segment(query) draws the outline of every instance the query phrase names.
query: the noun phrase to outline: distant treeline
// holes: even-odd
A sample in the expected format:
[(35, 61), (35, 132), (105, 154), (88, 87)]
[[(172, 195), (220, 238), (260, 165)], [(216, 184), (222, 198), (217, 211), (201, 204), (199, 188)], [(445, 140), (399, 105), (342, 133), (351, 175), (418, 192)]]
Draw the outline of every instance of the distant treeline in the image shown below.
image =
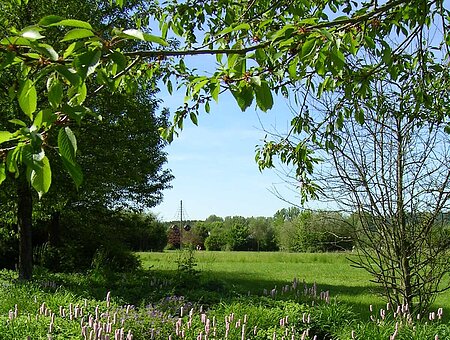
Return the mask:
[(205, 221), (195, 221), (185, 222), (189, 227), (181, 226), (176, 222), (167, 223), (168, 229), (168, 248), (178, 248), (182, 245), (197, 247), (208, 250), (253, 251), (268, 251), (313, 252), (340, 251), (353, 249), (353, 227), (354, 223), (340, 213), (327, 211), (303, 211), (298, 208), (293, 207), (277, 211), (273, 217), (252, 217), (248, 218), (237, 216), (223, 218), (213, 215), (209, 216)]
[[(162, 222), (151, 214), (128, 211), (112, 211), (104, 208), (90, 209), (80, 207), (49, 215), (44, 219), (36, 217), (33, 235), (34, 263), (55, 271), (83, 271), (103, 267), (115, 270), (134, 269), (139, 265), (133, 251), (162, 251), (166, 249), (189, 248), (216, 251), (277, 251), (300, 252), (323, 252), (351, 250), (355, 244), (354, 236), (358, 227), (358, 219), (356, 214), (348, 215), (330, 211), (314, 211), (304, 210), (294, 207), (277, 211), (273, 217), (246, 217), (236, 216), (224, 218), (212, 215), (203, 221), (185, 221), (181, 226), (178, 221)], [(0, 218), (0, 268), (15, 268), (18, 260), (18, 243), (17, 228), (14, 219), (5, 215)], [(439, 220), (442, 226), (448, 226), (450, 214), (442, 214)]]
[[(315, 210), (303, 210), (296, 207), (282, 209), (276, 212), (273, 217), (252, 217), (248, 218), (237, 216), (222, 218), (212, 214), (204, 221), (185, 221), (182, 226), (176, 221), (165, 223), (168, 230), (168, 249), (175, 249), (185, 246), (217, 251), (223, 250), (234, 251), (277, 251), (300, 252), (328, 252), (352, 250), (356, 243), (355, 236), (359, 229), (360, 220), (357, 214), (345, 214), (333, 211)], [(447, 228), (450, 224), (450, 214), (443, 213), (436, 220), (440, 228)], [(412, 219), (409, 223), (416, 223)]]

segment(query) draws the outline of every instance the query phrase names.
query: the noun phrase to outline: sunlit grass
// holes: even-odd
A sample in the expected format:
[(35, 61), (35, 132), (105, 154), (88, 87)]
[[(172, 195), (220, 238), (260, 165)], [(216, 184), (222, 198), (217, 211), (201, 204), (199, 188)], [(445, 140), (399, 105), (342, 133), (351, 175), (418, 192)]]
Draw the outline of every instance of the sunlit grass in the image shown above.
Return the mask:
[[(370, 275), (362, 269), (352, 267), (349, 259), (354, 255), (350, 253), (294, 253), (272, 252), (220, 252), (200, 251), (195, 254), (197, 262), (197, 269), (201, 271), (202, 275), (224, 281), (235, 286), (236, 290), (244, 293), (248, 291), (254, 294), (261, 294), (263, 290), (268, 287), (281, 286), (296, 277), (301, 281), (303, 280), (308, 284), (316, 283), (321, 290), (329, 290), (331, 295), (340, 301), (350, 304), (363, 320), (369, 316), (369, 306), (382, 307), (385, 303), (380, 294), (380, 288), (370, 280)], [(177, 264), (178, 251), (172, 251), (161, 253), (139, 253), (145, 269), (151, 266), (156, 270), (176, 270)], [(442, 307), (450, 313), (450, 292), (445, 292), (438, 297), (433, 307)]]
[[(193, 253), (174, 251), (162, 253), (139, 253), (145, 269), (128, 272), (112, 272), (106, 269), (91, 270), (83, 274), (50, 273), (44, 270), (35, 270), (35, 280), (29, 283), (17, 282), (17, 273), (10, 271), (0, 271), (0, 339), (104, 339), (108, 338), (145, 340), (150, 339), (194, 339), (208, 335), (208, 339), (313, 339), (316, 334), (318, 339), (387, 339), (398, 332), (398, 339), (450, 339), (450, 326), (445, 317), (449, 311), (448, 294), (442, 295), (435, 306), (443, 307), (444, 319), (441, 318), (442, 309), (432, 308), (436, 316), (433, 320), (424, 314), (419, 322), (414, 322), (406, 309), (400, 313), (394, 307), (388, 310), (376, 292), (376, 288), (367, 273), (351, 266), (347, 258), (352, 253), (316, 254), (262, 253), (240, 252), (194, 252), (196, 264), (194, 271), (188, 265)], [(373, 305), (373, 314), (369, 313), (369, 305)]]

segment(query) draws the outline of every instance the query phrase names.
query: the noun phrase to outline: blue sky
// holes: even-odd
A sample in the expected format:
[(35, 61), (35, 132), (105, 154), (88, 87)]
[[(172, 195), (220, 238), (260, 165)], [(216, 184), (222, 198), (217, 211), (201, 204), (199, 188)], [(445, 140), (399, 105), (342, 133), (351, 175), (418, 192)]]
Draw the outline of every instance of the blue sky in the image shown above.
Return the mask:
[[(273, 109), (267, 113), (256, 111), (254, 107), (242, 113), (231, 94), (224, 94), (219, 100), (219, 104), (212, 104), (210, 114), (202, 113), (199, 118), (199, 127), (187, 122), (181, 134), (165, 150), (168, 154), (168, 166), (175, 177), (172, 183), (173, 188), (165, 191), (163, 203), (150, 210), (158, 215), (161, 220), (168, 221), (179, 218), (180, 200), (183, 200), (183, 209), (189, 219), (203, 220), (213, 214), (223, 217), (236, 215), (248, 217), (253, 216), (272, 216), (279, 209), (291, 206), (269, 191), (274, 184), (282, 191), (285, 198), (291, 201), (300, 202), (293, 190), (287, 188), (274, 170), (265, 170), (260, 172), (254, 159), (256, 146), (264, 139), (265, 134), (263, 127), (269, 130), (286, 130), (292, 116), (287, 104), (281, 97), (277, 99)], [(162, 107), (169, 107), (172, 111), (183, 103), (183, 95), (179, 93), (172, 96), (164, 94)]]

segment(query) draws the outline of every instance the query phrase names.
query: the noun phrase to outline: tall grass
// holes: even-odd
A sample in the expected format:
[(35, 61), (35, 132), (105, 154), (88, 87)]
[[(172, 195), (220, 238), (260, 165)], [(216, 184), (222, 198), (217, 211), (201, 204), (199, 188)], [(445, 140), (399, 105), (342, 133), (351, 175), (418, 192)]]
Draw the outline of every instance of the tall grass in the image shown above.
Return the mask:
[(450, 339), (450, 328), (444, 319), (448, 309), (444, 306), (419, 317), (410, 315), (407, 306), (387, 306), (371, 290), (375, 288), (369, 281), (366, 274), (351, 267), (345, 258), (350, 254), (317, 254), (168, 252), (168, 253), (140, 253), (145, 269), (129, 273), (113, 273), (100, 269), (92, 270), (85, 275), (67, 274), (53, 274), (43, 271), (36, 271), (36, 280), (30, 283), (19, 283), (15, 272), (0, 271), (0, 339), (143, 339), (255, 340), (358, 339)]
[[(315, 283), (324, 290), (328, 290), (340, 301), (350, 304), (361, 318), (365, 321), (369, 316), (369, 308), (370, 304), (380, 309), (386, 302), (382, 299), (380, 288), (372, 282), (369, 274), (361, 269), (352, 267), (349, 259), (354, 255), (350, 252), (344, 253), (295, 253), (273, 252), (219, 252), (201, 251), (196, 253), (197, 267), (204, 276), (225, 282), (234, 286), (237, 291), (244, 293), (249, 291), (253, 294), (259, 294), (269, 286), (280, 286), (294, 278), (298, 278), (309, 283)], [(160, 253), (138, 253), (145, 268), (151, 267), (155, 270), (167, 271), (176, 270), (177, 251)], [(450, 291), (439, 295), (432, 308), (436, 309), (440, 307), (450, 311)]]

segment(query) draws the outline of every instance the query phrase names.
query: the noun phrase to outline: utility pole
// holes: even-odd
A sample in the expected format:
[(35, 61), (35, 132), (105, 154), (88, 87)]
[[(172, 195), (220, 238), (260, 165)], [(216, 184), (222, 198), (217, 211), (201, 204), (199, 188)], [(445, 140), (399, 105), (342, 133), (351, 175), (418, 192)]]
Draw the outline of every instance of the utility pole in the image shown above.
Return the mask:
[(180, 231), (183, 227), (183, 202), (184, 201), (180, 200), (180, 226), (179, 224)]
[(179, 213), (180, 217), (179, 222), (180, 242), (180, 249), (184, 248), (183, 247), (183, 232), (189, 232), (191, 228), (190, 225), (186, 224), (187, 225), (183, 225), (183, 202), (184, 201), (180, 200), (180, 208)]

